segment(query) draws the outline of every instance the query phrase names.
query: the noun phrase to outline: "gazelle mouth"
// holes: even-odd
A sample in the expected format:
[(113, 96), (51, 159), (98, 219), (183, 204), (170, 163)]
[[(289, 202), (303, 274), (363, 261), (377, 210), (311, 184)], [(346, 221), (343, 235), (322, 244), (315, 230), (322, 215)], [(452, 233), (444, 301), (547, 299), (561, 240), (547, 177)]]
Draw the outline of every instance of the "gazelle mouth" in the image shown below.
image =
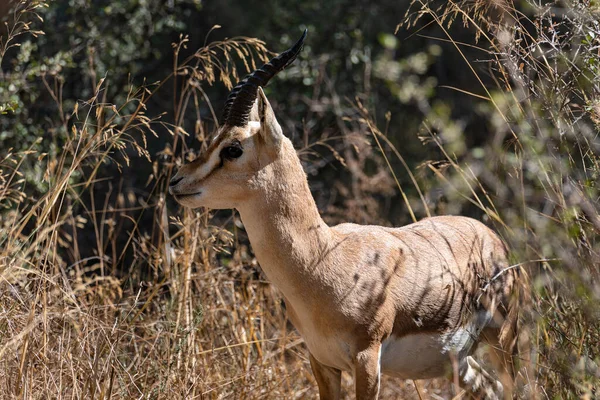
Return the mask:
[(189, 193), (183, 194), (179, 193), (177, 194), (173, 194), (173, 197), (177, 200), (183, 199), (184, 198), (198, 195), (202, 193), (202, 192), (198, 191), (200, 192)]

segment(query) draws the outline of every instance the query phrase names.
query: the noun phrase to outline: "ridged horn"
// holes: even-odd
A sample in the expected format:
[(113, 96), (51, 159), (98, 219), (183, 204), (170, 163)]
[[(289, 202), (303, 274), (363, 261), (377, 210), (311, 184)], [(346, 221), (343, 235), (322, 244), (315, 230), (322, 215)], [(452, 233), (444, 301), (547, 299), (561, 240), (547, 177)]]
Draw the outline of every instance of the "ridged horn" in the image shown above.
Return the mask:
[(246, 126), (249, 119), (249, 114), (256, 99), (258, 87), (262, 87), (266, 86), (271, 78), (284, 69), (295, 60), (302, 48), (308, 31), (305, 29), (304, 33), (298, 41), (289, 49), (275, 57), (258, 69), (248, 75), (235, 86), (231, 91), (225, 103), (223, 114), (223, 123), (233, 126)]

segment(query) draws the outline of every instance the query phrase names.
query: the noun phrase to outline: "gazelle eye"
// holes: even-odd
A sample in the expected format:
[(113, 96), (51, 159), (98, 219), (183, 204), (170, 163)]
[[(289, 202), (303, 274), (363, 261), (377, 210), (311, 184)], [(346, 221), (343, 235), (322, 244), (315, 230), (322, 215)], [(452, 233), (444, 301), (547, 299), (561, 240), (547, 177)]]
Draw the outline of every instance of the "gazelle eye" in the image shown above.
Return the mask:
[(221, 156), (227, 159), (234, 159), (238, 158), (243, 154), (243, 150), (239, 144), (235, 144), (224, 148), (221, 152)]

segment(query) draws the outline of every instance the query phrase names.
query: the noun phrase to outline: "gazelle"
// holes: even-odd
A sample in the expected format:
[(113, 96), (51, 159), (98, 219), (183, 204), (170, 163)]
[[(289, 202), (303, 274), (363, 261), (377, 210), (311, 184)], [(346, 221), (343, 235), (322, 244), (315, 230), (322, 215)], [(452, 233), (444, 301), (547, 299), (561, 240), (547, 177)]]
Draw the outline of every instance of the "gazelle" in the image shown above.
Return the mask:
[[(421, 379), (453, 375), (467, 391), (479, 397), (491, 399), (502, 397), (503, 385), (481, 368), (471, 355), (482, 338), (494, 340), (501, 354), (510, 354), (516, 333), (517, 306), (512, 290), (518, 284), (516, 270), (508, 268), (506, 247), (494, 232), (476, 220), (457, 216), (434, 217), (400, 228), (365, 226), (347, 223), (331, 227), (323, 222), (309, 188), (306, 176), (291, 141), (285, 136), (261, 87), (296, 58), (306, 37), (306, 32), (296, 44), (242, 80), (230, 93), (224, 109), (224, 123), (204, 153), (192, 162), (182, 166), (170, 182), (170, 192), (180, 204), (190, 207), (233, 208), (238, 210), (259, 263), (270, 281), (283, 293), (290, 319), (305, 341), (310, 353), (310, 363), (317, 382), (321, 399), (339, 399), (342, 371), (353, 372), (357, 399), (374, 399), (378, 397), (381, 373), (408, 379)], [(510, 359), (503, 366), (510, 369)]]

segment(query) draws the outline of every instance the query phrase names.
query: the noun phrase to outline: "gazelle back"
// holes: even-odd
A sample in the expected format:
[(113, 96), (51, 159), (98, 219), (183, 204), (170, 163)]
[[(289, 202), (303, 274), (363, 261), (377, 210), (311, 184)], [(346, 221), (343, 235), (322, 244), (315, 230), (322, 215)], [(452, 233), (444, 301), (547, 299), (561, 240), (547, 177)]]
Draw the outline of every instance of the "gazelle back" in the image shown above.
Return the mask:
[(269, 103), (260, 87), (296, 58), (305, 39), (306, 31), (298, 43), (241, 81), (232, 91), (225, 106), (224, 123), (204, 154), (181, 168), (171, 182), (170, 193), (182, 204), (189, 207), (237, 208), (259, 263), (267, 276), (283, 293), (290, 319), (304, 339), (310, 352), (310, 360), (322, 399), (337, 399), (340, 395), (341, 370), (354, 374), (357, 399), (377, 399), (380, 375), (384, 373), (403, 378), (416, 379), (449, 376), (456, 370), (461, 385), (475, 395), (490, 399), (502, 397), (503, 385), (486, 372), (471, 356), (477, 344), (484, 338), (497, 343), (498, 355), (504, 357), (502, 368), (510, 374), (512, 349), (516, 332), (516, 299), (513, 294), (517, 276), (515, 270), (508, 268), (505, 246), (495, 233), (477, 220), (452, 216), (430, 218), (401, 228), (346, 224), (330, 227), (323, 222), (310, 191), (305, 174), (291, 142), (285, 137)]

